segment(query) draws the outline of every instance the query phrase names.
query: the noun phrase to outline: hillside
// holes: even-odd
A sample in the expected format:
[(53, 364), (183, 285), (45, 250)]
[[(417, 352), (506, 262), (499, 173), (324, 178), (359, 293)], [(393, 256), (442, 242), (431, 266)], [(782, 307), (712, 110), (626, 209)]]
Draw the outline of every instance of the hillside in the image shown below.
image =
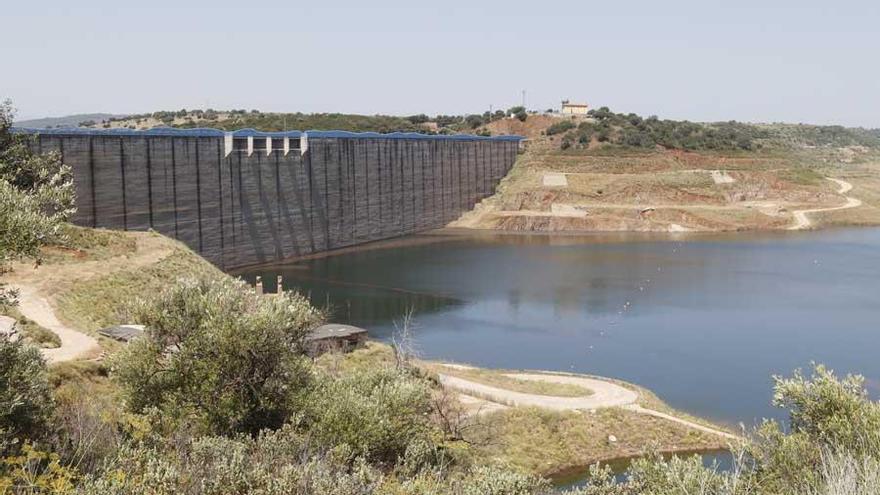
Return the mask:
[(836, 224), (880, 224), (880, 148), (876, 130), (804, 125), (708, 124), (663, 120), (601, 111), (588, 117), (535, 116), (520, 125), (504, 120), (487, 125), (489, 132), (516, 131), (528, 135), (527, 149), (493, 197), (484, 201), (473, 211), (451, 225), (456, 227), (527, 231), (707, 231), (801, 229)]
[(49, 117), (36, 119), (18, 120), (14, 121), (16, 126), (38, 128), (63, 127), (76, 127), (88, 123), (96, 122), (97, 123), (114, 118), (121, 118), (125, 116), (123, 115), (104, 113), (91, 113), (87, 114), (76, 114), (59, 117)]

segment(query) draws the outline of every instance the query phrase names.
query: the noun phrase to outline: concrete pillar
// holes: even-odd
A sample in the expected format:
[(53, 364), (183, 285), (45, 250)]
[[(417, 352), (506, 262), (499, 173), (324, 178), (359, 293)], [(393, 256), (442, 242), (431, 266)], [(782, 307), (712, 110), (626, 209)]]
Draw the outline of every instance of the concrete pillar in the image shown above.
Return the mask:
[(233, 138), (233, 133), (229, 132), (224, 134), (224, 146), (225, 156), (229, 156), (233, 150), (234, 144)]
[(285, 157), (289, 152), (290, 150), (290, 138), (288, 137), (284, 137), (283, 140), (283, 153)]
[(253, 140), (254, 140), (253, 136), (248, 136), (247, 139), (247, 155), (250, 156), (253, 154), (254, 149)]
[(272, 138), (270, 137), (266, 137), (266, 154), (267, 156), (271, 155), (272, 151)]

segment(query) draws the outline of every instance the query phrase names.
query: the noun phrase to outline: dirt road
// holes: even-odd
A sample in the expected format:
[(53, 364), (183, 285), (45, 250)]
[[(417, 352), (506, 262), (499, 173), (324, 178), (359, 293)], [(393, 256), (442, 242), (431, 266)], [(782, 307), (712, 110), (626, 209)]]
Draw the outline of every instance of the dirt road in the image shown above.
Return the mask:
[(839, 179), (831, 178), (825, 178), (839, 185), (837, 193), (843, 195), (847, 202), (843, 205), (835, 207), (797, 210), (793, 211), (793, 215), (796, 223), (787, 229), (792, 230), (801, 230), (810, 228), (813, 225), (807, 214), (831, 211), (840, 210), (857, 207), (862, 205), (862, 201), (858, 199), (850, 197), (846, 195), (853, 187), (851, 183)]

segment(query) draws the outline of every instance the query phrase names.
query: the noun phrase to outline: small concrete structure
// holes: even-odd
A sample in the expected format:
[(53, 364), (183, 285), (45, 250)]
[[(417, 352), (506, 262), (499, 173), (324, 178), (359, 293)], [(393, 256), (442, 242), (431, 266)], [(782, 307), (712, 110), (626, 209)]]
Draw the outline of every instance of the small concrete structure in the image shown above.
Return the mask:
[(326, 324), (313, 329), (305, 339), (305, 347), (308, 355), (315, 357), (326, 352), (333, 351), (349, 352), (361, 346), (365, 343), (368, 336), (368, 331), (362, 328), (350, 325), (340, 324)]
[(125, 343), (127, 343), (143, 334), (144, 330), (144, 325), (124, 324), (105, 328), (97, 331), (99, 334), (116, 340)]

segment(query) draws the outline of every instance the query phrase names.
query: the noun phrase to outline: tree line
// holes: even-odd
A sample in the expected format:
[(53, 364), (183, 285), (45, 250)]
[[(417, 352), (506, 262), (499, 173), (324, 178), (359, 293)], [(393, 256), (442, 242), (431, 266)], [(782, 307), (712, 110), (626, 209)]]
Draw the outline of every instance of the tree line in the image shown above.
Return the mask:
[(588, 112), (589, 119), (576, 125), (571, 120), (557, 123), (545, 132), (549, 135), (564, 133), (560, 143), (561, 149), (582, 148), (598, 145), (611, 145), (635, 148), (664, 148), (668, 149), (729, 151), (734, 150), (757, 150), (765, 148), (822, 147), (838, 147), (853, 146), (880, 147), (880, 129), (847, 128), (842, 126), (819, 126), (800, 124), (776, 124), (760, 125), (732, 121), (726, 122), (700, 123), (683, 120), (660, 119), (656, 116), (642, 117), (633, 113), (625, 114), (613, 112), (605, 106)]

